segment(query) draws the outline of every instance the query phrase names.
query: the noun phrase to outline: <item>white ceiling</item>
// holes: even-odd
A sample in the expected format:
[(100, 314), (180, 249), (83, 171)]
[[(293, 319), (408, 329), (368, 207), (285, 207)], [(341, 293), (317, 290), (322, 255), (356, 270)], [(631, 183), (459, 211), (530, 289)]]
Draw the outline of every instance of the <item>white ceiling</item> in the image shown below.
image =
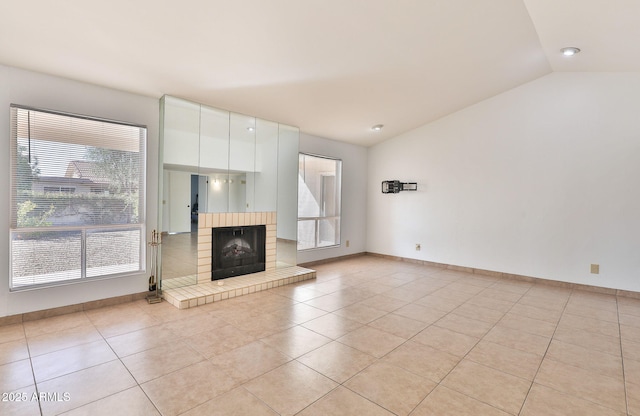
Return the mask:
[[(640, 0), (173, 0), (111, 0), (103, 3), (84, 0), (0, 1), (0, 63), (160, 98), (167, 94), (300, 127), (302, 132), (367, 146), (396, 135), (554, 71), (640, 71)], [(570, 60), (560, 55), (560, 47), (576, 46), (584, 50)], [(370, 131), (374, 124), (385, 124), (383, 132)]]

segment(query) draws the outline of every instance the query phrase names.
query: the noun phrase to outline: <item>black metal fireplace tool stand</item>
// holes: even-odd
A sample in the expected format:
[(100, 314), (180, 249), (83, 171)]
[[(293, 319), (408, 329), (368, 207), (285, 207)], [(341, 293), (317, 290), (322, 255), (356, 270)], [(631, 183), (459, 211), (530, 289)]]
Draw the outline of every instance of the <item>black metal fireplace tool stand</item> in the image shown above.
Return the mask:
[(149, 278), (149, 293), (146, 298), (149, 304), (162, 302), (161, 278), (158, 274), (158, 250), (161, 243), (160, 233), (153, 229), (151, 240), (148, 244), (150, 248), (151, 274)]

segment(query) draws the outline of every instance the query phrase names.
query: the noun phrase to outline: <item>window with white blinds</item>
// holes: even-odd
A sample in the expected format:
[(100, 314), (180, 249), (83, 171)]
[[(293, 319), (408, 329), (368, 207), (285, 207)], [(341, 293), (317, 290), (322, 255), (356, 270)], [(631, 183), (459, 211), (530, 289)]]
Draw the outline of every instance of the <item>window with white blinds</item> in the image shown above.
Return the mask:
[(115, 276), (144, 270), (144, 238), (146, 135), (146, 127), (107, 120), (11, 105), (11, 162), (10, 167), (11, 189), (11, 272), (10, 285), (12, 290), (64, 283), (98, 277)]

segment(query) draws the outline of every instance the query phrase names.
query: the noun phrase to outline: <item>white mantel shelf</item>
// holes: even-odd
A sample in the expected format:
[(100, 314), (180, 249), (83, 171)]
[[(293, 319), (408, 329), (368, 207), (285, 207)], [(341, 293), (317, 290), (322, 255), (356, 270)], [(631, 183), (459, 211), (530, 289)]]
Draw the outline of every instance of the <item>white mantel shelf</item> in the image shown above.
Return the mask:
[(174, 306), (180, 309), (185, 309), (198, 306), (274, 288), (281, 286), (315, 278), (317, 273), (313, 270), (297, 266), (283, 268), (212, 281), (199, 283), (195, 285), (167, 289), (163, 289), (162, 297)]

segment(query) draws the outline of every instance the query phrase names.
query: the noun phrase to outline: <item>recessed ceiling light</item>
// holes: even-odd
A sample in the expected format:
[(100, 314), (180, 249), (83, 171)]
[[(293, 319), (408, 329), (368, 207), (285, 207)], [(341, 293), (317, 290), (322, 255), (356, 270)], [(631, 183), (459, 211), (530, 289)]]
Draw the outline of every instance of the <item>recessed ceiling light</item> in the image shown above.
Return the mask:
[(576, 47), (564, 47), (566, 48), (562, 48), (561, 51), (564, 56), (572, 56), (580, 52), (580, 49)]
[(379, 125), (374, 125), (372, 128), (372, 130), (377, 131), (381, 131), (383, 127), (383, 125), (381, 124), (377, 124)]
[(249, 126), (248, 128), (247, 126), (247, 129), (249, 132), (253, 132), (255, 130), (253, 126)]

